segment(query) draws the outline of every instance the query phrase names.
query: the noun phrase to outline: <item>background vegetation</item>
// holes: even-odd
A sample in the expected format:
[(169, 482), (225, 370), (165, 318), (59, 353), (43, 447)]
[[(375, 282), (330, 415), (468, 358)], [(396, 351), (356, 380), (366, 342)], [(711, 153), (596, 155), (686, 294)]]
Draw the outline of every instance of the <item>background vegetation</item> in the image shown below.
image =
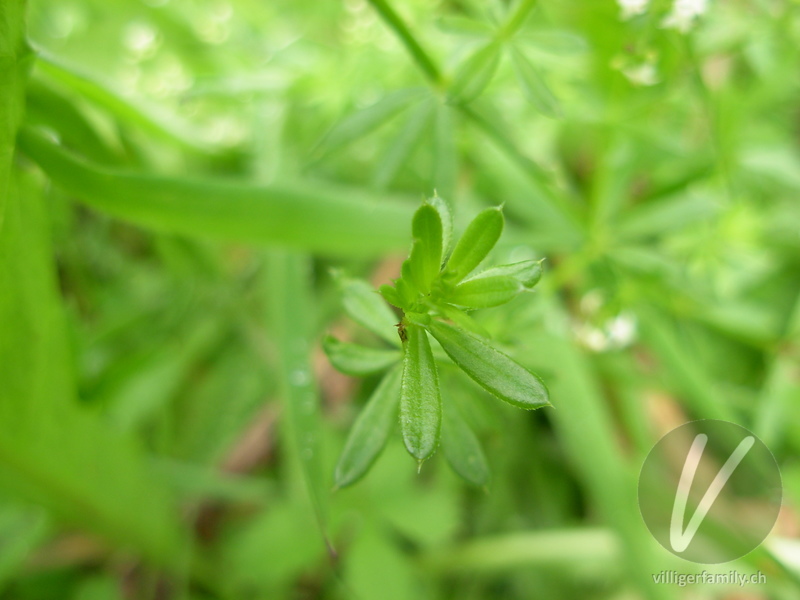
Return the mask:
[[(487, 2), (475, 0), (335, 1), (169, 0), (1, 0), (0, 19), (0, 597), (17, 599), (496, 598), (798, 598), (800, 465), (800, 221), (799, 5), (793, 0), (690, 2)], [(506, 230), (492, 258), (496, 264), (545, 257), (546, 270), (538, 290), (476, 319), (509, 354), (547, 381), (554, 407), (523, 413), (489, 398), (476, 386), (442, 382), (484, 443), (493, 478), (486, 491), (469, 488), (437, 453), (418, 473), (397, 432), (372, 471), (357, 485), (331, 494), (333, 467), (354, 417), (378, 381), (337, 375), (319, 349), (323, 335), (379, 344), (345, 317), (331, 267), (380, 285), (396, 276), (409, 247), (412, 210), (436, 189), (453, 206), (458, 231), (483, 207), (504, 203)], [(655, 586), (650, 576), (664, 569), (703, 570), (662, 550), (647, 532), (636, 506), (636, 478), (644, 457), (663, 432), (697, 417), (727, 419), (751, 428), (771, 447), (783, 471), (784, 509), (768, 542), (744, 558), (716, 570), (764, 571), (769, 583), (745, 588)]]

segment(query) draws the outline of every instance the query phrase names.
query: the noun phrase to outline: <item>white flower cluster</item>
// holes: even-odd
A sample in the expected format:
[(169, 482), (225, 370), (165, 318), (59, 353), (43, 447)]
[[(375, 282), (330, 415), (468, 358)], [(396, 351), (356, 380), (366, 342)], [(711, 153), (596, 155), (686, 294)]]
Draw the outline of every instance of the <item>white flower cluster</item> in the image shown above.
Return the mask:
[(626, 20), (646, 12), (650, 0), (617, 0), (621, 11), (620, 18)]
[(671, 11), (662, 22), (662, 27), (667, 28), (674, 28), (684, 33), (688, 32), (697, 17), (705, 13), (708, 7), (708, 0), (675, 0)]
[[(676, 29), (684, 33), (688, 32), (691, 28), (696, 18), (705, 13), (708, 7), (708, 0), (675, 0), (671, 9), (661, 23), (662, 27)], [(620, 10), (620, 19), (627, 20), (646, 12), (650, 4), (650, 0), (617, 0)]]

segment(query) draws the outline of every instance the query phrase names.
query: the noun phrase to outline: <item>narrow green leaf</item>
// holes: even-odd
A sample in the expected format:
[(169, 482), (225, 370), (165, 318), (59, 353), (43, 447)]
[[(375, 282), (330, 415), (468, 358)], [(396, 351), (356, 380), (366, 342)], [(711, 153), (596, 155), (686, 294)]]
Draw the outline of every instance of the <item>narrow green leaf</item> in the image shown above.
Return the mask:
[(453, 216), (450, 204), (444, 199), (436, 194), (428, 202), (438, 211), (442, 228), (442, 250), (443, 260), (446, 259), (450, 251), (453, 240)]
[(493, 35), (493, 29), (491, 25), (462, 16), (445, 16), (437, 21), (438, 28), (444, 32), (451, 34), (475, 37), (487, 37)]
[(329, 486), (323, 464), (321, 403), (311, 364), (311, 343), (314, 321), (311, 283), (311, 261), (308, 256), (282, 251), (271, 251), (266, 256), (264, 290), (267, 300), (266, 322), (275, 345), (278, 380), (283, 413), (281, 423), (289, 457), (295, 464), (294, 471), (300, 473), (323, 536), (326, 537)]
[(541, 113), (552, 118), (558, 118), (562, 115), (559, 103), (537, 70), (522, 52), (512, 47), (512, 58), (518, 80), (528, 101)]
[(586, 52), (588, 47), (585, 39), (580, 36), (570, 33), (562, 31), (537, 31), (516, 36), (515, 39), (528, 44), (533, 48), (540, 51), (555, 55), (565, 56), (579, 54)]
[(443, 304), (437, 308), (445, 318), (451, 321), (459, 327), (463, 329), (485, 338), (490, 339), (491, 337), (490, 333), (474, 319), (468, 314), (462, 310), (452, 305)]
[(53, 181), (78, 199), (113, 216), (160, 231), (213, 239), (267, 244), (332, 254), (369, 256), (406, 245), (408, 240), (408, 223), (412, 214), (407, 205), (387, 199), (378, 202), (362, 192), (315, 185), (263, 186), (222, 179), (195, 179), (133, 174), (95, 166), (76, 158), (50, 139), (29, 128), (22, 128), (19, 139), (21, 149), (42, 167)]
[(464, 419), (459, 410), (451, 401), (443, 406), (442, 448), (447, 460), (455, 472), (472, 485), (482, 488), (488, 485), (490, 477), (490, 472), (488, 463), (478, 438)]
[(492, 278), (498, 276), (509, 276), (514, 278), (523, 286), (529, 290), (534, 288), (540, 280), (542, 275), (542, 265), (543, 259), (539, 260), (528, 260), (489, 268), (467, 279), (464, 283), (481, 279)]
[(383, 371), (402, 359), (401, 352), (395, 350), (375, 349), (356, 344), (343, 342), (331, 336), (326, 336), (321, 345), (332, 365), (340, 372), (355, 376), (364, 376)]
[(387, 284), (382, 284), (379, 289), (379, 292), (384, 299), (390, 304), (398, 308), (402, 308), (403, 303), (395, 287)]
[(343, 451), (336, 466), (334, 478), (336, 487), (343, 488), (356, 482), (368, 471), (384, 447), (397, 417), (398, 403), (400, 399), (400, 393), (402, 371), (399, 365), (385, 376), (370, 398), (352, 426)]
[(391, 141), (377, 161), (375, 170), (372, 177), (372, 184), (380, 189), (386, 188), (395, 178), (402, 167), (412, 155), (430, 126), (435, 106), (432, 101), (426, 101), (413, 108), (400, 126), (398, 135)]
[[(436, 194), (440, 194), (447, 198), (453, 198), (456, 190), (458, 171), (458, 154), (456, 142), (456, 128), (454, 124), (454, 108), (445, 104), (438, 104), (436, 111), (434, 129), (432, 172), (431, 178)], [(449, 251), (449, 238), (444, 245), (445, 252)], [(452, 230), (452, 222), (450, 226)]]
[(405, 309), (409, 307), (417, 301), (418, 293), (410, 281), (402, 277), (395, 281), (396, 289), (402, 303), (402, 308)]
[(396, 328), (397, 318), (391, 310), (384, 302), (379, 294), (365, 281), (338, 274), (334, 275), (342, 295), (343, 306), (348, 315), (355, 321), (385, 340), (394, 345), (399, 346), (399, 341), (396, 335)]
[(443, 228), (441, 218), (437, 209), (429, 204), (424, 204), (416, 211), (412, 223), (412, 231), (415, 241), (409, 261), (414, 279), (417, 283), (420, 290), (423, 294), (427, 294), (430, 290), (432, 282), (439, 273), (442, 261)]
[(496, 41), (492, 41), (477, 50), (466, 59), (457, 70), (453, 82), (448, 91), (447, 96), (447, 104), (462, 105), (468, 104), (482, 94), (492, 79), (499, 64), (501, 53), (501, 46)]
[(408, 324), (405, 329), (407, 339), (404, 345), (403, 370), (400, 411), (400, 419), (404, 442), (409, 453), (420, 461), (427, 459), (435, 450), (439, 440), (441, 424), (441, 403), (437, 371), (426, 331), (417, 325)]
[(526, 288), (514, 277), (506, 275), (498, 275), (489, 277), (476, 278), (464, 282), (455, 287), (446, 297), (447, 302), (467, 308), (487, 308), (502, 305), (512, 300)]
[(319, 150), (326, 153), (351, 143), (371, 132), (411, 106), (423, 97), (424, 91), (421, 87), (401, 90), (388, 94), (373, 105), (348, 115), (332, 128), (319, 145)]
[(485, 258), (497, 242), (503, 230), (504, 220), (501, 210), (497, 208), (489, 208), (478, 214), (469, 225), (457, 244), (447, 263), (446, 272), (446, 278), (449, 283), (458, 283), (478, 266)]
[(468, 375), (485, 389), (497, 397), (519, 408), (532, 409), (550, 405), (548, 391), (541, 379), (492, 346), (483, 339), (440, 321), (434, 319), (429, 326), (430, 331), (451, 359)]
[(185, 149), (203, 154), (214, 154), (216, 150), (210, 138), (204, 134), (203, 128), (199, 128), (183, 118), (179, 112), (167, 112), (161, 105), (149, 104), (145, 98), (136, 98), (135, 101), (120, 94), (119, 87), (94, 75), (83, 72), (77, 67), (48, 52), (42, 48), (36, 47), (37, 59), (36, 70), (56, 82), (114, 115), (120, 123), (134, 126), (151, 135), (176, 143)]

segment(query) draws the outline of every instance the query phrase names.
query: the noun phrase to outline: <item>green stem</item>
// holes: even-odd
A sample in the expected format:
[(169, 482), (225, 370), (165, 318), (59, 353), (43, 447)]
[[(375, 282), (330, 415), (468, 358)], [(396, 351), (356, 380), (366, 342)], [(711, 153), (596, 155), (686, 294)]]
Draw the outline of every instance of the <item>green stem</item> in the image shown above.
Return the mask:
[(30, 52), (25, 42), (25, 0), (1, 0), (0, 5), (0, 91), (0, 165), (0, 225), (2, 222), (8, 196), (11, 164), (14, 151), (16, 132), (21, 120), (24, 108), (24, 91)]
[(433, 85), (438, 86), (443, 86), (444, 80), (441, 72), (428, 53), (424, 50), (403, 20), (385, 0), (368, 0), (379, 14), (400, 39), (414, 60)]

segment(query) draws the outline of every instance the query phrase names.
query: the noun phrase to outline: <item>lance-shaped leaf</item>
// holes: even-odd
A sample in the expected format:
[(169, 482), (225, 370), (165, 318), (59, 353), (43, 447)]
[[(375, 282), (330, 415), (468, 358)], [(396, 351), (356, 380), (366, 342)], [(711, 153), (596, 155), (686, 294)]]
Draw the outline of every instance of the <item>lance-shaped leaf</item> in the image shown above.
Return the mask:
[(460, 309), (454, 306), (445, 304), (438, 306), (440, 313), (446, 318), (454, 323), (461, 328), (476, 334), (487, 339), (491, 337), (490, 333), (467, 313)]
[(497, 397), (515, 406), (526, 409), (533, 409), (549, 405), (549, 395), (547, 389), (541, 379), (479, 337), (437, 320), (432, 320), (428, 327), (430, 331), (448, 355), (464, 372), (485, 389)]
[(500, 208), (490, 208), (481, 212), (473, 219), (460, 239), (448, 261), (445, 273), (445, 279), (450, 283), (457, 283), (476, 268), (485, 258), (497, 242), (503, 230), (504, 219)]
[(399, 340), (395, 333), (395, 324), (397, 319), (391, 310), (367, 282), (359, 279), (350, 278), (335, 272), (334, 276), (341, 291), (344, 309), (353, 320), (394, 345), (399, 345)]
[(585, 39), (577, 35), (563, 31), (539, 31), (530, 33), (517, 35), (515, 39), (520, 42), (527, 44), (539, 51), (555, 55), (565, 56), (579, 54), (586, 52), (588, 47)]
[(364, 376), (383, 371), (399, 361), (402, 357), (400, 352), (396, 350), (375, 349), (351, 343), (343, 342), (331, 336), (327, 336), (321, 345), (332, 365), (340, 372), (355, 376)]
[(467, 308), (484, 308), (498, 306), (509, 302), (526, 288), (514, 277), (506, 275), (497, 275), (497, 276), (478, 278), (466, 281), (458, 285), (446, 296), (446, 300), (453, 304)]
[(520, 84), (527, 99), (541, 113), (552, 118), (557, 118), (561, 116), (561, 110), (557, 100), (537, 70), (523, 53), (512, 47), (512, 55), (515, 71)]
[(468, 18), (461, 16), (446, 16), (441, 18), (437, 22), (438, 28), (444, 32), (452, 34), (474, 37), (486, 37), (490, 36), (494, 33), (494, 29), (490, 24)]
[(488, 463), (478, 438), (464, 419), (455, 405), (450, 401), (443, 408), (442, 448), (447, 460), (455, 472), (471, 484), (477, 487), (484, 487), (489, 483), (490, 473)]
[(451, 249), (453, 234), (453, 215), (449, 203), (437, 195), (429, 199), (429, 203), (438, 211), (442, 227), (442, 250), (443, 258), (445, 258)]
[(392, 139), (377, 161), (371, 182), (379, 189), (384, 189), (393, 181), (403, 165), (407, 163), (429, 127), (434, 113), (435, 105), (432, 101), (424, 101), (414, 108), (400, 126), (398, 135)]
[(424, 90), (419, 88), (401, 90), (388, 94), (376, 103), (348, 115), (332, 128), (319, 145), (319, 150), (326, 153), (350, 143), (364, 136), (385, 123), (424, 97)]
[(454, 80), (447, 94), (447, 100), (448, 104), (462, 105), (466, 104), (477, 98), (485, 89), (491, 81), (497, 69), (501, 53), (501, 45), (493, 40), (478, 49), (465, 60), (458, 69), (455, 75)]
[(387, 284), (382, 284), (379, 289), (379, 292), (384, 299), (389, 303), (394, 306), (398, 308), (402, 308), (403, 304), (402, 300), (395, 287)]
[(416, 211), (412, 223), (412, 233), (415, 240), (408, 263), (410, 267), (412, 278), (421, 293), (426, 294), (430, 291), (432, 282), (439, 273), (441, 267), (443, 234), (442, 221), (438, 211), (435, 207), (429, 204), (424, 204)]
[(376, 389), (359, 415), (351, 429), (343, 451), (336, 466), (334, 478), (336, 487), (341, 488), (353, 484), (367, 472), (384, 447), (390, 434), (397, 415), (397, 408), (400, 397), (401, 369), (399, 365), (387, 374)]
[(401, 391), (400, 419), (404, 442), (409, 453), (420, 461), (427, 459), (435, 450), (439, 440), (441, 424), (441, 403), (437, 372), (430, 344), (425, 330), (414, 324), (407, 324), (405, 330), (407, 339), (404, 346), (403, 373)]
[(533, 289), (537, 285), (541, 278), (542, 274), (542, 263), (544, 259), (539, 260), (528, 260), (510, 264), (496, 266), (485, 270), (471, 277), (464, 282), (465, 283), (481, 279), (485, 279), (500, 276), (509, 276), (514, 278), (527, 290)]

